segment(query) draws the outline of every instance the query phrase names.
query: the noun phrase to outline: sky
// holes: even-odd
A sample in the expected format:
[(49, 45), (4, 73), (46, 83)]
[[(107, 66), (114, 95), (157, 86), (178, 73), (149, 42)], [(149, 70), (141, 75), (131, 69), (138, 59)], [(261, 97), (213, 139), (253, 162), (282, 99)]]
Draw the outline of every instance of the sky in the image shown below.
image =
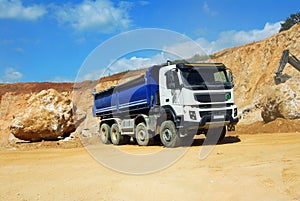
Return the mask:
[[(182, 53), (180, 57), (190, 57), (201, 52), (191, 44), (195, 43), (207, 54), (211, 54), (223, 49), (261, 40), (278, 32), (281, 23), (291, 14), (299, 12), (300, 2), (293, 0), (254, 0), (250, 1), (236, 0), (187, 0), (183, 1), (159, 0), (142, 0), (138, 1), (128, 0), (121, 1), (109, 0), (76, 0), (72, 1), (50, 0), (0, 0), (0, 83), (29, 82), (70, 82), (87, 79), (96, 79), (105, 72), (110, 74), (107, 69), (111, 65), (114, 72), (139, 68), (155, 64), (159, 64), (169, 58), (174, 59), (171, 54), (178, 51)], [(173, 36), (184, 40), (172, 40)], [(87, 63), (94, 68), (86, 67)], [(145, 29), (147, 31), (135, 31)]]

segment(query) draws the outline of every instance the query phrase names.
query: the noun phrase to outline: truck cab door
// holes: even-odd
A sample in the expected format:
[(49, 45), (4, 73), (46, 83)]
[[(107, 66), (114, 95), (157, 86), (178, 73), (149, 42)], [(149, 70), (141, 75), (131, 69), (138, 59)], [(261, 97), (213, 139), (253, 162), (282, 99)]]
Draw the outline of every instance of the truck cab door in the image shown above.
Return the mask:
[(175, 109), (176, 105), (182, 105), (183, 99), (183, 98), (181, 95), (181, 87), (180, 82), (178, 77), (178, 73), (175, 68), (170, 70), (166, 71), (162, 77), (160, 84), (160, 96), (161, 105), (168, 105), (173, 106), (173, 109)]

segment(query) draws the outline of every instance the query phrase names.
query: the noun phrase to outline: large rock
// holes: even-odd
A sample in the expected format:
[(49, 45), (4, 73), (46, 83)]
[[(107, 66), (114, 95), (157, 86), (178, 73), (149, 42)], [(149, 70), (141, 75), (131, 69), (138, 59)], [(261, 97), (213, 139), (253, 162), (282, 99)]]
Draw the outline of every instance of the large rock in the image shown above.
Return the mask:
[(285, 83), (280, 84), (276, 86), (266, 88), (265, 92), (265, 96), (262, 100), (261, 116), (265, 122), (269, 122), (275, 120), (276, 118), (295, 119), (300, 118), (300, 76), (295, 75)]
[(10, 126), (10, 130), (13, 135), (19, 139), (31, 141), (50, 140), (56, 139), (60, 137), (68, 136), (71, 132), (75, 131), (75, 123), (72, 108), (73, 110), (72, 101), (68, 98), (68, 94), (64, 93), (60, 94), (55, 89), (50, 89), (48, 90), (44, 90), (36, 95), (34, 95), (28, 100), (27, 105), (25, 112), (20, 114), (14, 118)]

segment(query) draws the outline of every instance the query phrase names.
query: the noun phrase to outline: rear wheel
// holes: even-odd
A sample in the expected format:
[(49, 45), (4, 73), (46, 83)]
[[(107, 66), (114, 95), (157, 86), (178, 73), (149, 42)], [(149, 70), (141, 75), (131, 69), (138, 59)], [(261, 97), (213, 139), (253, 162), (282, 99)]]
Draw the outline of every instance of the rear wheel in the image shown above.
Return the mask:
[(124, 136), (121, 135), (119, 127), (117, 123), (114, 123), (111, 127), (111, 142), (115, 145), (120, 145), (124, 143)]
[(146, 123), (139, 123), (136, 128), (136, 138), (135, 136), (137, 143), (141, 146), (146, 146), (152, 144), (152, 143), (154, 140), (155, 139), (151, 137), (145, 124)]
[(175, 147), (180, 145), (180, 138), (177, 133), (175, 125), (173, 122), (174, 121), (166, 120), (168, 121), (164, 121), (161, 125), (160, 132), (160, 138), (163, 145), (167, 147)]
[(109, 144), (110, 142), (110, 135), (111, 129), (109, 125), (105, 123), (104, 122), (101, 126), (99, 131), (100, 139), (101, 140), (103, 144)]

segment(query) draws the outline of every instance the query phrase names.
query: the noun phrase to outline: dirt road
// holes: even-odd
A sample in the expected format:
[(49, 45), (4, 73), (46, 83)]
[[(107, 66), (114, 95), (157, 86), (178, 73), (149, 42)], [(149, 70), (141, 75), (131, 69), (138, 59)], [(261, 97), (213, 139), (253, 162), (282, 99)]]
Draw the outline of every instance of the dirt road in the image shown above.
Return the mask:
[[(154, 173), (145, 175), (132, 175), (116, 172), (101, 165), (83, 148), (45, 148), (25, 150), (16, 149), (12, 150), (4, 149), (0, 151), (0, 200), (252, 200), (300, 200), (300, 133), (273, 133), (271, 134), (263, 134), (232, 136), (226, 138), (225, 143), (217, 145), (206, 159), (200, 161), (199, 153), (202, 148), (201, 139), (197, 139), (194, 145), (172, 166)], [(130, 151), (142, 150), (136, 145), (126, 145), (121, 148)], [(148, 150), (162, 150), (159, 146), (147, 147)]]

